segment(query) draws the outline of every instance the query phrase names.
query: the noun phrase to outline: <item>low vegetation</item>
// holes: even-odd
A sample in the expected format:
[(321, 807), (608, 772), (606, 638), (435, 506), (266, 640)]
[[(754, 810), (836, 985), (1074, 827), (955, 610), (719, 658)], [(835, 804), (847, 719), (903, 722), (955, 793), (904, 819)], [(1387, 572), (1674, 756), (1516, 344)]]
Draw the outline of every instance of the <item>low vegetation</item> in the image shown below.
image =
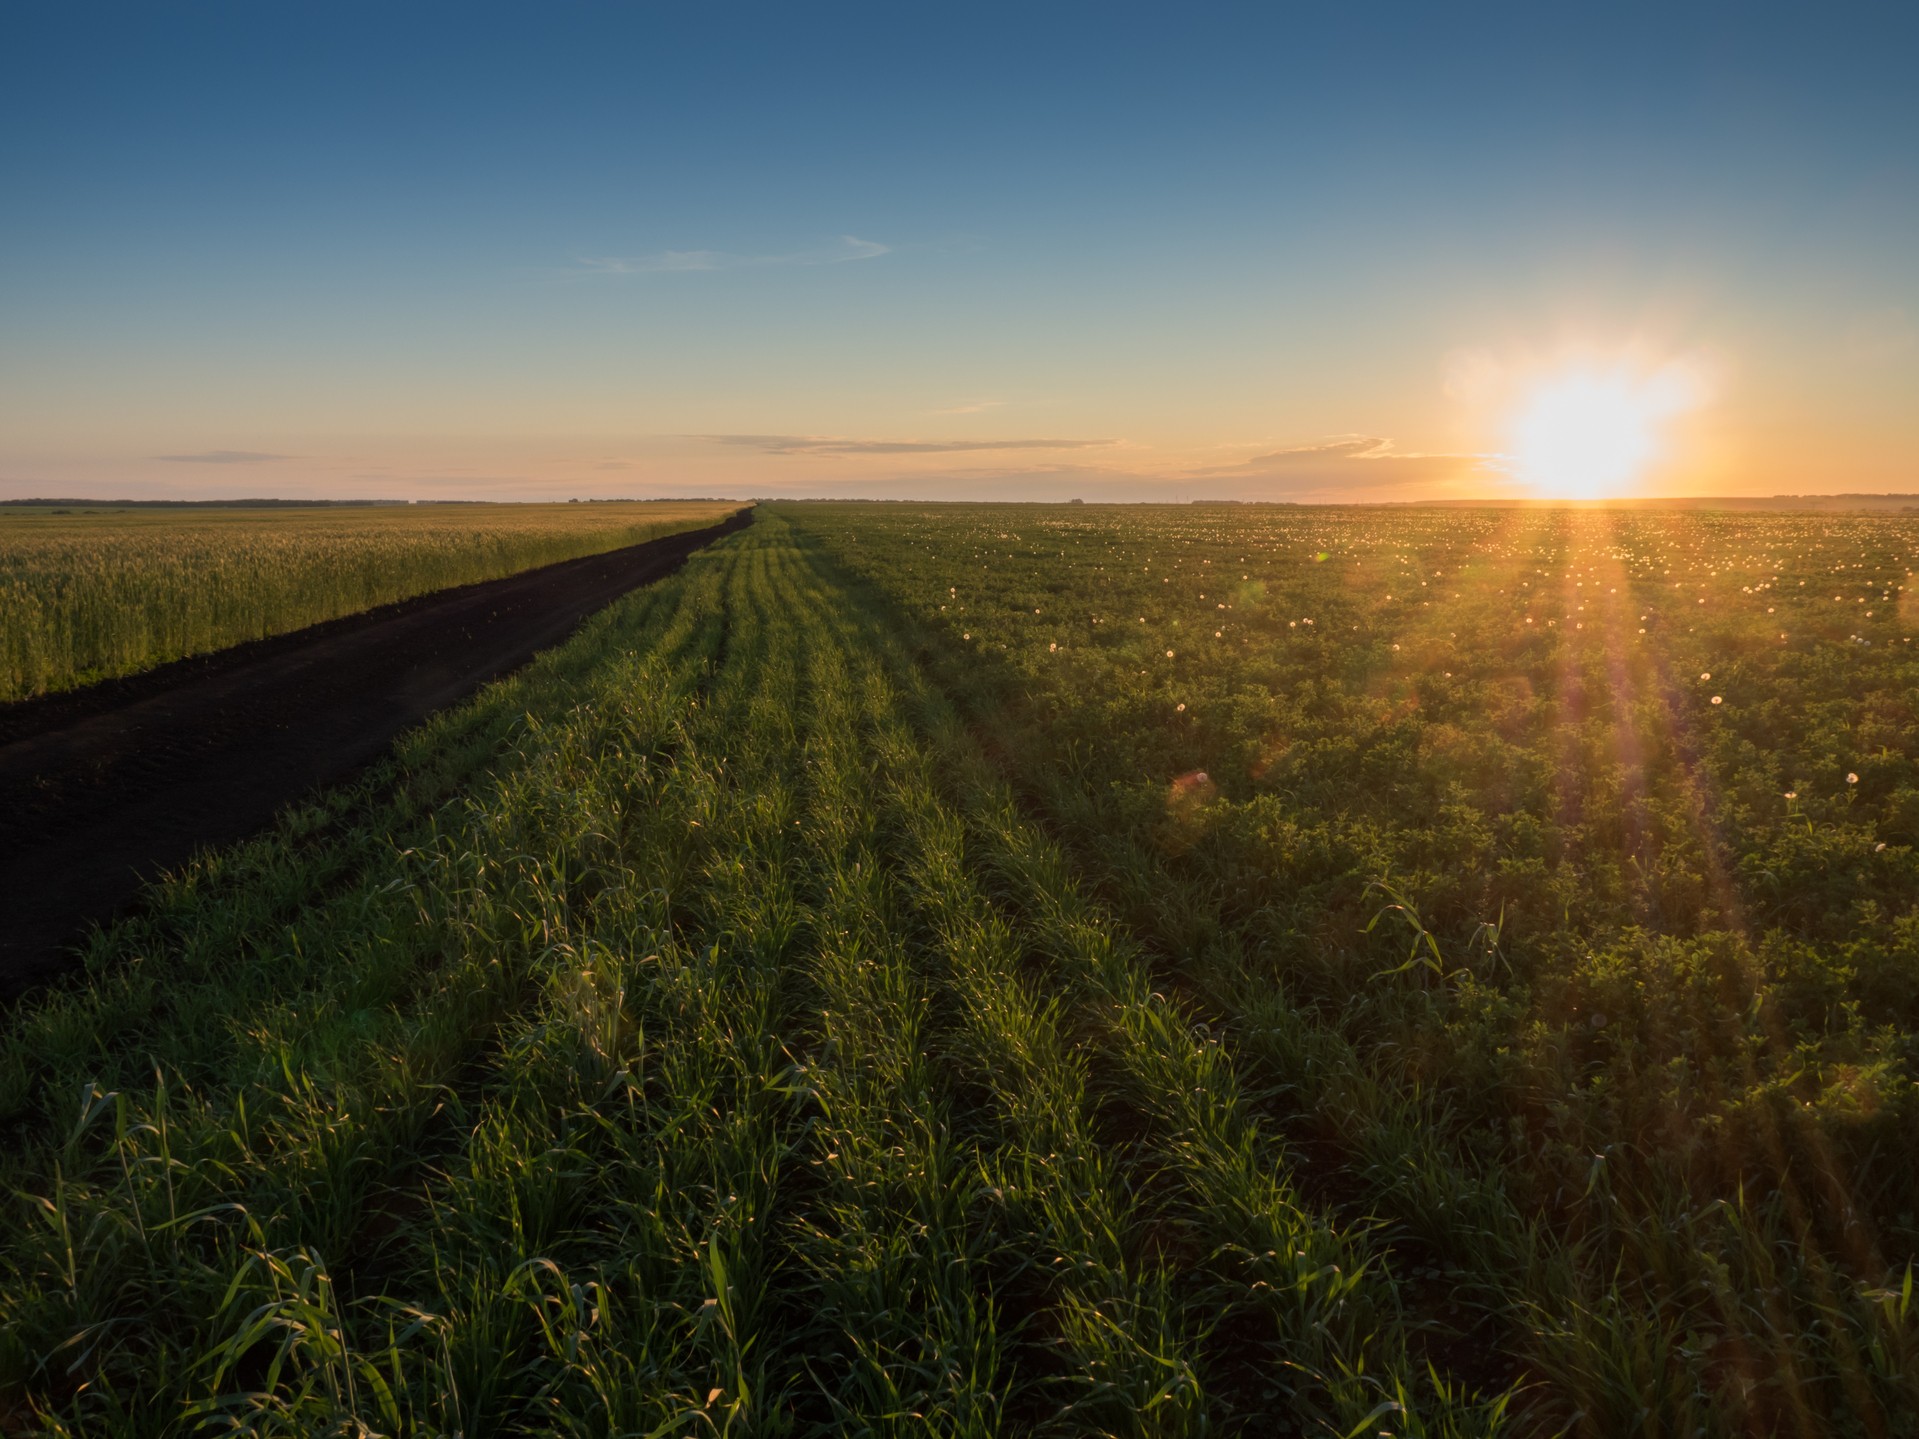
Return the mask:
[(138, 671), (179, 658), (285, 632), (442, 588), (490, 579), (715, 523), (737, 506), (700, 500), (627, 503), (204, 509), (0, 507), (0, 703)]
[(845, 507), (809, 508), (805, 529), (927, 630), (927, 665), (991, 742), (1009, 777), (1148, 953), (1154, 982), (1225, 1047), (1336, 1212), (1390, 1236), (1402, 1298), (1425, 1329), (1523, 1359), (1533, 1413), (1595, 1433), (1906, 1432), (1917, 1412), (1910, 1265), (1919, 1241), (1919, 1100), (1919, 603), (1912, 591), (1919, 527), (1911, 518), (1615, 512)]
[(1919, 1411), (1914, 1063), (1919, 1063), (1919, 676), (1906, 593), (1919, 528), (1901, 518), (780, 504), (519, 675), (408, 738), (379, 772), (174, 879), (142, 915), (96, 937), (80, 979), (18, 1008), (0, 1041), (8, 1209), (0, 1233), (0, 1416), (40, 1433), (1065, 1434), (1911, 1434)]

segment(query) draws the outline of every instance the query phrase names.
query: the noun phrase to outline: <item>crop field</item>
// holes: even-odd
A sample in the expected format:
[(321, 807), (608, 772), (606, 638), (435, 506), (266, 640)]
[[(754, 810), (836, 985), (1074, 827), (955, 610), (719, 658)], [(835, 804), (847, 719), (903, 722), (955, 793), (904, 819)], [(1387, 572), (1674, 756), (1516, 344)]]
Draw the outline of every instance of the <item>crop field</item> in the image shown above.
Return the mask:
[(282, 633), (439, 589), (492, 579), (558, 561), (592, 555), (714, 523), (738, 506), (692, 500), (585, 504), (388, 506), (296, 509), (0, 508), (0, 703), (138, 671), (172, 660)]
[(93, 937), (81, 975), (16, 1007), (0, 1039), (0, 1429), (56, 1434), (761, 1435), (1919, 1435), (1919, 1093), (1919, 601), (1919, 521), (1900, 517), (1280, 508), (776, 504), (518, 675), (410, 734), (375, 771), (158, 886), (145, 911)]

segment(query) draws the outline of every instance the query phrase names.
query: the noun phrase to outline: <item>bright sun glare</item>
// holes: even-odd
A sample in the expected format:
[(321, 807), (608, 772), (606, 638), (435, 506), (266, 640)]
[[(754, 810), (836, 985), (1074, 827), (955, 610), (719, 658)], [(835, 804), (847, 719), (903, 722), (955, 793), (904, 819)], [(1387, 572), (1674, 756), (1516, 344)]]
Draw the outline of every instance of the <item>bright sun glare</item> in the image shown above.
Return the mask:
[(1697, 403), (1697, 385), (1683, 369), (1667, 368), (1643, 377), (1617, 371), (1581, 370), (1560, 373), (1542, 381), (1525, 397), (1511, 423), (1510, 454), (1518, 478), (1538, 494), (1563, 498), (1603, 498), (1629, 491), (1663, 451), (1661, 430), (1664, 422)]

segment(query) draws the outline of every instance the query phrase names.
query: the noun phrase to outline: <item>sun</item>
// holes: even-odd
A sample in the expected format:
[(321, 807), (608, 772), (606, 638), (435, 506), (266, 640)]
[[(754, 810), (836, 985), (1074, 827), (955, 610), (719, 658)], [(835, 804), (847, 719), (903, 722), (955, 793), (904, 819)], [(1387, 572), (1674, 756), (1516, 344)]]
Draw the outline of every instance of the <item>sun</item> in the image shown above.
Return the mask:
[(1630, 492), (1665, 451), (1663, 430), (1668, 420), (1696, 403), (1696, 387), (1684, 372), (1670, 367), (1647, 375), (1616, 369), (1573, 369), (1545, 377), (1527, 392), (1511, 420), (1508, 455), (1517, 478), (1536, 493), (1559, 498), (1582, 499), (1604, 498)]

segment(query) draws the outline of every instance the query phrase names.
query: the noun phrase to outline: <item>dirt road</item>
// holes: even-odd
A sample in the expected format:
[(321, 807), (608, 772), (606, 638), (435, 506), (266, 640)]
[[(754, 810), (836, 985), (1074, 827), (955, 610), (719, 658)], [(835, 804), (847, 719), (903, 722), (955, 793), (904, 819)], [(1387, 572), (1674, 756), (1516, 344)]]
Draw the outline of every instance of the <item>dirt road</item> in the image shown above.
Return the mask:
[(692, 551), (751, 521), (746, 511), (715, 527), (422, 597), (86, 689), (0, 707), (0, 997), (10, 997), (59, 970), (65, 949), (93, 922), (110, 918), (132, 899), (144, 879), (184, 862), (201, 846), (232, 842), (264, 826), (279, 807), (318, 786), (343, 779), (378, 756), (398, 733), (566, 638), (583, 620), (628, 591), (674, 571)]

